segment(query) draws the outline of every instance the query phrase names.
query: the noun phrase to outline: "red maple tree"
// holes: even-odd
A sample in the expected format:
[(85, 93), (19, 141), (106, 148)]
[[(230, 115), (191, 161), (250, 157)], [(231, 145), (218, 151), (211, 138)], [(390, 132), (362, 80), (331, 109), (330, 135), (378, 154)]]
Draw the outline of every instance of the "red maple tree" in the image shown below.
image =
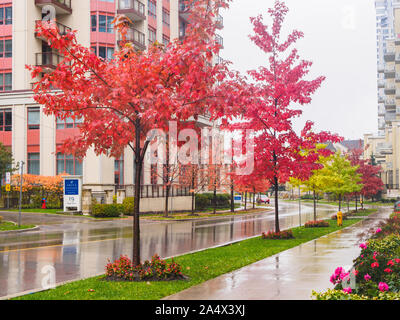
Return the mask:
[(269, 65), (248, 72), (255, 82), (249, 89), (253, 98), (246, 104), (245, 109), (242, 113), (242, 121), (231, 125), (231, 129), (251, 129), (255, 131), (254, 140), (254, 170), (250, 177), (256, 179), (267, 179), (274, 188), (275, 196), (275, 231), (279, 232), (278, 190), (279, 184), (284, 184), (293, 176), (300, 177), (309, 174), (309, 170), (303, 170), (304, 163), (313, 164), (318, 158), (320, 151), (302, 153), (301, 150), (316, 150), (315, 145), (322, 142), (335, 141), (339, 138), (326, 132), (317, 134), (312, 131), (312, 123), (308, 121), (300, 134), (295, 133), (292, 121), (302, 114), (302, 110), (293, 105), (305, 105), (311, 103), (311, 96), (321, 85), (325, 78), (319, 77), (313, 80), (305, 80), (304, 77), (308, 74), (312, 63), (308, 61), (300, 60), (297, 49), (288, 50), (297, 40), (303, 37), (303, 33), (295, 29), (286, 39), (281, 40), (281, 28), (288, 10), (284, 2), (277, 0), (273, 8), (269, 8), (268, 12), (273, 21), (271, 28), (264, 24), (262, 15), (251, 19), (255, 34), (249, 37), (268, 57)]
[[(118, 158), (127, 146), (131, 148), (135, 156), (135, 193), (133, 233), (133, 263), (137, 266), (140, 262), (140, 237), (139, 216), (141, 175), (144, 157), (150, 142), (145, 135), (153, 128), (166, 129), (171, 118), (177, 121), (184, 121), (192, 118), (197, 120), (198, 116), (209, 112), (214, 115), (222, 114), (228, 100), (231, 104), (235, 92), (241, 92), (238, 83), (228, 76), (235, 76), (229, 72), (225, 63), (212, 64), (213, 56), (218, 54), (221, 46), (215, 41), (211, 41), (214, 37), (218, 24), (215, 18), (220, 8), (227, 8), (229, 0), (188, 0), (191, 22), (183, 40), (176, 39), (166, 46), (156, 44), (151, 46), (145, 51), (136, 51), (131, 43), (127, 42), (114, 54), (114, 58), (108, 61), (98, 57), (87, 48), (78, 43), (74, 32), (70, 32), (63, 36), (59, 34), (55, 23), (51, 22), (38, 24), (37, 33), (46, 39), (53, 50), (57, 50), (64, 59), (53, 72), (44, 74), (34, 87), (34, 100), (44, 106), (44, 112), (63, 119), (68, 117), (83, 119), (80, 129), (80, 136), (73, 139), (67, 139), (57, 151), (68, 153), (83, 158), (90, 147), (97, 155), (104, 154)], [(128, 18), (115, 19), (118, 30), (124, 37), (129, 26)], [(28, 66), (35, 80), (43, 73), (42, 67)], [(55, 93), (53, 88), (60, 89)]]

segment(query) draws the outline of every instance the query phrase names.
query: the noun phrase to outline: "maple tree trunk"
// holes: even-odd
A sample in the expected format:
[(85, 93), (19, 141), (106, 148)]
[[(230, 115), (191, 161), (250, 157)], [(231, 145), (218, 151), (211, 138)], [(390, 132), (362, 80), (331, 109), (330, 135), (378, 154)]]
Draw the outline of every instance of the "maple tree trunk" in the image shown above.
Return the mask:
[(168, 210), (169, 197), (170, 185), (169, 186), (170, 180), (170, 164), (169, 159), (170, 155), (169, 142), (169, 135), (167, 135), (166, 142), (166, 170), (165, 174), (164, 181), (166, 184), (165, 206), (164, 217), (168, 217), (169, 208)]
[(139, 221), (140, 199), (141, 173), (143, 159), (141, 159), (140, 154), (140, 119), (138, 118), (135, 123), (135, 132), (136, 136), (135, 143), (135, 179), (134, 202), (133, 225), (133, 256), (132, 261), (134, 266), (139, 265), (141, 260), (140, 249), (140, 226)]
[(339, 211), (341, 211), (341, 195), (339, 195)]
[(214, 184), (213, 197), (213, 214), (216, 214), (216, 201), (217, 203), (216, 199), (217, 195), (216, 190), (216, 183)]
[(234, 212), (235, 211), (234, 200), (234, 186), (232, 181), (231, 186), (231, 205), (230, 203), (231, 207), (231, 212)]
[(253, 209), (255, 209), (255, 193), (253, 193)]
[(167, 184), (166, 189), (165, 206), (164, 217), (168, 217), (169, 209), (168, 210), (169, 198), (170, 186), (168, 185)]
[(357, 195), (355, 198), (355, 211), (358, 212), (357, 202), (359, 201), (357, 201), (358, 199)]
[(247, 190), (245, 193), (245, 212), (247, 209)]
[(317, 219), (316, 206), (316, 194), (314, 189), (313, 193), (314, 211), (314, 221), (318, 220)]
[(193, 191), (192, 196), (192, 200), (191, 211), (191, 215), (194, 216), (195, 204), (195, 195)]
[(275, 204), (275, 231), (276, 233), (280, 232), (279, 220), (278, 203), (278, 188), (279, 186), (278, 179), (275, 175), (274, 180)]

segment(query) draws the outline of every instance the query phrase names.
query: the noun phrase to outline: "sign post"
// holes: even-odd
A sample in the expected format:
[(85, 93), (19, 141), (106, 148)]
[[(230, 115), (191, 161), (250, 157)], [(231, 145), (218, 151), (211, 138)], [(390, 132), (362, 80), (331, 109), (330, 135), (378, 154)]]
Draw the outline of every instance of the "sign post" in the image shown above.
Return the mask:
[(82, 176), (64, 176), (63, 179), (63, 208), (64, 212), (69, 212), (73, 211), (76, 212), (81, 212), (82, 210), (81, 199), (82, 201)]
[(9, 202), (11, 187), (11, 174), (10, 172), (6, 172), (6, 184), (7, 200), (7, 209), (9, 209)]
[(22, 226), (21, 225), (21, 213), (22, 195), (22, 191), (23, 175), (23, 171), (24, 161), (20, 161), (20, 189), (19, 206), (19, 212), (18, 223), (18, 227)]

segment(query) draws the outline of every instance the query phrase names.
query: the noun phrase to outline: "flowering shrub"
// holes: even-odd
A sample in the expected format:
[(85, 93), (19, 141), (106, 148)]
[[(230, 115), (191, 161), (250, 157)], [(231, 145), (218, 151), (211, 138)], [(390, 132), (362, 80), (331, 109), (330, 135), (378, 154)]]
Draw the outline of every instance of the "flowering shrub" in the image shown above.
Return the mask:
[(294, 239), (293, 233), (292, 230), (283, 230), (285, 231), (278, 232), (268, 231), (267, 233), (263, 232), (262, 235), (262, 239), (274, 239), (272, 240), (281, 239)]
[(305, 223), (305, 228), (309, 228), (324, 227), (329, 227), (329, 222), (323, 220), (319, 220), (317, 221), (309, 221)]
[(182, 267), (177, 263), (173, 261), (169, 263), (161, 259), (158, 255), (154, 255), (151, 261), (146, 260), (144, 263), (137, 266), (133, 266), (132, 261), (126, 256), (122, 256), (117, 260), (112, 263), (110, 261), (106, 266), (106, 275), (107, 279), (116, 281), (120, 280), (129, 281), (144, 281), (151, 280), (155, 281), (160, 280), (169, 280), (184, 279), (182, 272)]
[(378, 296), (370, 297), (366, 296), (352, 293), (347, 293), (342, 290), (334, 290), (330, 289), (325, 292), (320, 293), (313, 291), (311, 296), (316, 300), (400, 300), (400, 293), (388, 292), (379, 292)]

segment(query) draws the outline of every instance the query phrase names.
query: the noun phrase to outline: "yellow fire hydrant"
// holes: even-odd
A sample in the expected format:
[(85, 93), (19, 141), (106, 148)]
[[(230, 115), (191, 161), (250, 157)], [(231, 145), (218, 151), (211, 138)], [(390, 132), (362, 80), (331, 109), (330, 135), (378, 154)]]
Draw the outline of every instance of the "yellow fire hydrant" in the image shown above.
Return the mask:
[(338, 226), (342, 226), (343, 216), (342, 212), (340, 210), (337, 214), (337, 224)]

